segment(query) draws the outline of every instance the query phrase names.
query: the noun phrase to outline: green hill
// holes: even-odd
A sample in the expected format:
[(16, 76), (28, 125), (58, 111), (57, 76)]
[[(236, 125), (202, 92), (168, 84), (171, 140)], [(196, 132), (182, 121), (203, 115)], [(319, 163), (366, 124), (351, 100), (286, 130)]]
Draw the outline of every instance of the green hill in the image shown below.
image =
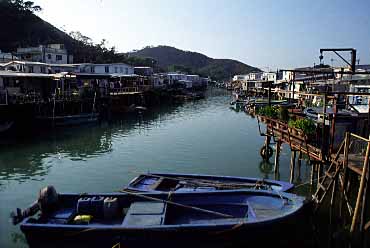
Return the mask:
[(83, 35), (79, 32), (72, 32), (68, 34), (55, 27), (34, 14), (33, 12), (39, 10), (33, 6), (33, 3), (29, 1), (17, 0), (0, 0), (0, 19), (2, 23), (0, 30), (0, 49), (4, 52), (14, 52), (19, 47), (25, 47), (43, 45), (53, 43), (62, 43), (74, 56), (74, 62), (77, 63), (89, 62), (94, 63), (106, 63), (123, 62), (135, 65), (151, 65), (153, 61), (133, 57), (129, 58), (124, 54), (115, 52), (115, 47), (107, 48), (104, 40), (97, 44), (93, 43), (91, 39)]
[(185, 51), (169, 46), (159, 46), (155, 47), (146, 47), (140, 50), (129, 53), (130, 56), (134, 56), (146, 58), (151, 58), (155, 60), (159, 66), (169, 71), (177, 71), (177, 70), (186, 72), (200, 74), (204, 76), (210, 76), (215, 79), (220, 80), (227, 79), (236, 74), (245, 74), (254, 71), (260, 71), (259, 69), (245, 64), (235, 60), (227, 59), (214, 59), (200, 53)]
[(109, 63), (122, 62), (130, 64), (134, 66), (150, 66), (154, 67), (156, 71), (179, 71), (211, 77), (218, 80), (227, 79), (236, 74), (244, 74), (253, 71), (259, 71), (259, 69), (234, 60), (226, 59), (214, 59), (199, 53), (180, 50), (176, 48), (167, 46), (149, 47), (129, 53), (117, 53), (114, 47), (106, 48), (104, 39), (99, 43), (93, 43), (91, 39), (83, 35), (79, 32), (72, 32), (68, 34), (55, 27), (33, 13), (41, 8), (33, 5), (33, 2), (20, 0), (0, 0), (0, 17), (2, 24), (0, 30), (0, 50), (7, 52), (14, 52), (19, 47), (37, 46), (41, 44), (58, 43), (63, 43), (66, 47), (74, 56), (74, 63)]

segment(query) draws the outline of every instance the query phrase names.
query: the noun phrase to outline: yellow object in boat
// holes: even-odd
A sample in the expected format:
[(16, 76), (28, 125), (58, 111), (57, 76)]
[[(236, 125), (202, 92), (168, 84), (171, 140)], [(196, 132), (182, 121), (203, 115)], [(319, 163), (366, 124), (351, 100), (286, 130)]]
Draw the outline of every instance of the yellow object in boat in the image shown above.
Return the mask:
[(78, 215), (74, 218), (74, 222), (77, 223), (89, 223), (93, 217), (92, 215)]

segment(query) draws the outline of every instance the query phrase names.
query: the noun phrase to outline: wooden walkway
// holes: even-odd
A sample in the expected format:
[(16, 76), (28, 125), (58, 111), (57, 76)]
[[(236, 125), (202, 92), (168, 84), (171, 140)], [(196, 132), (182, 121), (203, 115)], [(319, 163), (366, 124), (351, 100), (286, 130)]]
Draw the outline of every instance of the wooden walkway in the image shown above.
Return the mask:
[[(269, 145), (269, 141), (272, 136), (277, 144), (275, 163), (276, 166), (281, 143), (285, 143), (289, 145), (292, 151), (291, 168), (290, 166), (291, 174), (294, 174), (294, 164), (296, 151), (307, 155), (310, 160), (325, 165), (325, 167), (322, 175), (318, 174), (317, 192), (312, 196), (315, 203), (315, 209), (319, 208), (327, 197), (330, 196), (330, 224), (334, 216), (335, 206), (345, 206), (351, 219), (350, 228), (350, 234), (357, 232), (363, 234), (370, 229), (370, 215), (365, 214), (370, 203), (369, 201), (370, 193), (368, 189), (370, 186), (370, 157), (370, 139), (365, 138), (352, 133), (347, 132), (344, 140), (338, 149), (336, 154), (332, 154), (325, 159), (321, 149), (313, 145), (309, 144), (307, 136), (297, 130), (288, 127), (288, 124), (275, 119), (265, 117), (257, 116), (260, 134), (267, 137), (265, 145)], [(266, 123), (266, 133), (261, 133), (260, 122)], [(353, 198), (348, 194), (351, 192), (357, 194), (356, 201), (353, 203)], [(354, 173), (357, 177), (350, 177), (348, 173)], [(359, 180), (359, 183), (353, 183), (352, 180)], [(358, 187), (358, 189), (349, 189), (353, 187)], [(341, 219), (343, 212), (339, 212)], [(337, 193), (342, 196), (336, 197)]]
[[(292, 150), (299, 151), (308, 156), (310, 160), (314, 161), (312, 160), (323, 162), (324, 157), (320, 148), (316, 147), (308, 142), (308, 138), (299, 130), (289, 127), (287, 123), (282, 122), (278, 120), (265, 117), (263, 117), (261, 121), (266, 124), (266, 134), (262, 134), (264, 135), (273, 137), (275, 141), (288, 144)], [(259, 123), (261, 118), (257, 116)]]

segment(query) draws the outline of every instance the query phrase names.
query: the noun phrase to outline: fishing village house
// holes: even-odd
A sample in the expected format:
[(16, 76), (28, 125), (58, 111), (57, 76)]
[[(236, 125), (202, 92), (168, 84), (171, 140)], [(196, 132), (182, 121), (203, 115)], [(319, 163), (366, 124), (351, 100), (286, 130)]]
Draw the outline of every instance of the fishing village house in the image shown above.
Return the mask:
[(240, 89), (245, 90), (247, 88), (248, 88), (247, 80), (249, 79), (249, 75), (234, 75), (232, 79), (232, 84), (233, 88), (242, 88)]
[[(334, 91), (348, 92), (359, 93), (370, 93), (370, 74), (354, 74), (356, 75), (340, 73), (343, 72), (350, 72), (350, 68), (334, 68), (335, 76), (337, 77), (327, 84), (332, 85)], [(369, 103), (369, 96), (349, 96), (348, 101), (356, 110), (361, 113), (368, 113)], [(361, 73), (370, 73), (370, 65), (356, 65), (356, 72)]]
[(152, 84), (155, 89), (162, 89), (166, 88), (167, 84), (167, 75), (164, 73), (155, 73), (157, 74), (153, 74), (151, 78), (152, 80)]
[(47, 45), (40, 45), (36, 47), (17, 48), (16, 54), (21, 60), (39, 62), (51, 64), (73, 64), (73, 55), (68, 53), (67, 48), (66, 50), (64, 44), (49, 44)]
[(258, 89), (268, 89), (268, 87), (270, 87), (272, 88), (274, 83), (276, 82), (277, 76), (275, 72), (263, 72), (259, 74), (259, 78), (260, 79), (256, 80), (255, 87)]
[(0, 50), (0, 63), (4, 63), (15, 60), (19, 60), (19, 58), (11, 53), (5, 53)]

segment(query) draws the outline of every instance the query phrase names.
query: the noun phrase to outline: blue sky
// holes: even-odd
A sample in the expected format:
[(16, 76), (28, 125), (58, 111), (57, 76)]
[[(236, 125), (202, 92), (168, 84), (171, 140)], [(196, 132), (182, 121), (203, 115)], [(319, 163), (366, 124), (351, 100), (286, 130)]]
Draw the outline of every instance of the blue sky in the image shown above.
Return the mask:
[[(358, 55), (361, 64), (370, 63), (370, 0), (349, 1), (339, 0), (232, 0), (118, 0), (33, 0), (44, 9), (38, 15), (54, 25), (67, 31), (79, 31), (97, 42), (104, 38), (108, 40), (110, 46), (115, 46), (118, 51), (125, 52), (141, 48), (148, 45), (170, 45), (181, 49), (200, 52), (214, 58), (230, 58), (239, 60), (245, 63), (267, 69), (288, 68), (318, 64), (319, 48), (336, 47), (355, 47), (358, 51)], [(340, 59), (328, 54), (325, 58), (327, 64), (341, 65)]]

